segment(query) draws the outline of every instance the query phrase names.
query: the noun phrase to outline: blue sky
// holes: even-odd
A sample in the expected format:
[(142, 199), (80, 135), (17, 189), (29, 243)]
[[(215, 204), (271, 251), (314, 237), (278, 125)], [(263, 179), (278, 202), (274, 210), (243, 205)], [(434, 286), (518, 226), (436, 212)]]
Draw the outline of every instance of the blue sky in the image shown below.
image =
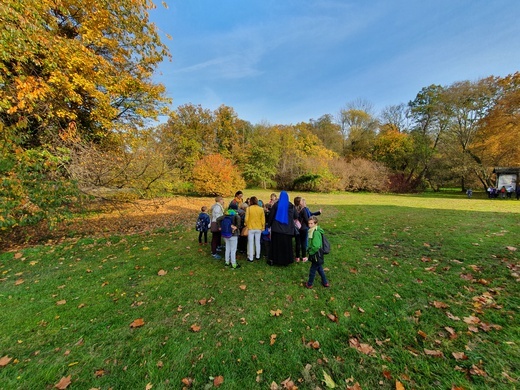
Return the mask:
[(172, 108), (189, 103), (213, 110), (223, 104), (234, 108), (239, 117), (252, 123), (291, 124), (317, 119), (324, 114), (336, 115), (348, 103), (361, 99), (372, 103), (376, 114), (385, 107), (411, 101), (422, 88), (432, 84), (448, 85), (460, 80), (475, 80), (489, 76), (504, 76), (520, 70), (520, 0), (235, 0), (168, 0), (168, 9), (160, 5), (149, 14), (158, 27), (164, 43), (171, 49), (172, 61), (163, 61), (154, 80), (166, 86), (168, 96), (173, 99)]

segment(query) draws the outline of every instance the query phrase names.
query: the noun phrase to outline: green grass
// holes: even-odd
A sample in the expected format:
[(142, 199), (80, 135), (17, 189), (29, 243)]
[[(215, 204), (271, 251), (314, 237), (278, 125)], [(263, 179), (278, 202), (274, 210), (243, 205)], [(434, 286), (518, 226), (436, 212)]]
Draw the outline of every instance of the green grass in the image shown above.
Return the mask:
[[(223, 376), (222, 389), (267, 389), (289, 378), (301, 389), (326, 388), (324, 372), (342, 389), (357, 383), (364, 389), (394, 389), (398, 380), (407, 389), (509, 389), (520, 387), (519, 269), (520, 265), (520, 202), (510, 200), (467, 199), (463, 196), (345, 194), (341, 195), (305, 194), (311, 209), (323, 208), (320, 224), (326, 231), (333, 248), (324, 265), (332, 288), (322, 288), (318, 280), (313, 291), (302, 288), (310, 266), (300, 263), (285, 268), (269, 267), (263, 262), (249, 263), (240, 255), (241, 270), (230, 270), (211, 257), (207, 248), (200, 249), (192, 226), (149, 234), (105, 239), (84, 238), (58, 245), (46, 245), (0, 254), (0, 357), (13, 358), (5, 367), (0, 367), (0, 387), (7, 389), (52, 389), (61, 378), (71, 375), (71, 389), (144, 389), (150, 383), (154, 389), (181, 389), (185, 378), (191, 378), (195, 389), (212, 388), (214, 377)], [(373, 351), (367, 355), (350, 344), (357, 342)], [(131, 329), (130, 324), (140, 317), (146, 324)], [(442, 352), (442, 357), (428, 356), (427, 350)], [(453, 353), (463, 352), (465, 359), (456, 359)], [(481, 323), (468, 324), (474, 316)], [(270, 314), (281, 309), (280, 317)]]

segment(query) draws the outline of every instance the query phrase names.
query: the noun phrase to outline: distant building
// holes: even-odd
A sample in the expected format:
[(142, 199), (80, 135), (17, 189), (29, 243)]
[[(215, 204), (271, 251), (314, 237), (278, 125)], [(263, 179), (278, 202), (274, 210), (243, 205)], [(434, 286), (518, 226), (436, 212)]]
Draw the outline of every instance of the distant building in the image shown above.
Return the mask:
[(500, 189), (500, 188), (504, 187), (508, 189), (512, 188), (515, 189), (517, 184), (520, 177), (520, 167), (497, 167), (492, 171), (496, 176), (496, 188)]

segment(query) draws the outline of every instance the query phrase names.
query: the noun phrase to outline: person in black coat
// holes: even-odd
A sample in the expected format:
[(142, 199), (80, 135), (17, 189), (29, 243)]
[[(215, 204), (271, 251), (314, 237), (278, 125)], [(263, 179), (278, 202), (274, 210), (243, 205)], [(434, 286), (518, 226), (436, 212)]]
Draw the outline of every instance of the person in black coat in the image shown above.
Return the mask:
[(295, 206), (289, 201), (289, 197), (286, 191), (282, 191), (277, 202), (271, 208), (267, 224), (271, 231), (270, 254), (269, 252), (268, 265), (288, 265), (294, 262), (293, 246), (292, 241), (295, 234), (295, 227), (294, 220), (298, 218)]

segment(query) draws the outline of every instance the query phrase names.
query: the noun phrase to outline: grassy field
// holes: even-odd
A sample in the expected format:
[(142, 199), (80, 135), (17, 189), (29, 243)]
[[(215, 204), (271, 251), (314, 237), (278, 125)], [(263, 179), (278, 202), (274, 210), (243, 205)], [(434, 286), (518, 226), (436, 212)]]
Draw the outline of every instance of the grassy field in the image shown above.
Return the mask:
[[(303, 288), (310, 265), (299, 263), (283, 268), (266, 266), (265, 261), (249, 263), (240, 255), (241, 269), (231, 270), (210, 256), (208, 247), (199, 247), (193, 223), (139, 235), (73, 239), (57, 245), (42, 245), (0, 254), (0, 388), (7, 389), (175, 389), (283, 389), (349, 389), (520, 389), (520, 298), (520, 200), (467, 199), (462, 195), (447, 193), (400, 196), (367, 194), (304, 194), (312, 211), (322, 207), (321, 223), (334, 249), (324, 263), (331, 288), (322, 288), (317, 281), (313, 290)], [(268, 200), (268, 192), (259, 196)]]

